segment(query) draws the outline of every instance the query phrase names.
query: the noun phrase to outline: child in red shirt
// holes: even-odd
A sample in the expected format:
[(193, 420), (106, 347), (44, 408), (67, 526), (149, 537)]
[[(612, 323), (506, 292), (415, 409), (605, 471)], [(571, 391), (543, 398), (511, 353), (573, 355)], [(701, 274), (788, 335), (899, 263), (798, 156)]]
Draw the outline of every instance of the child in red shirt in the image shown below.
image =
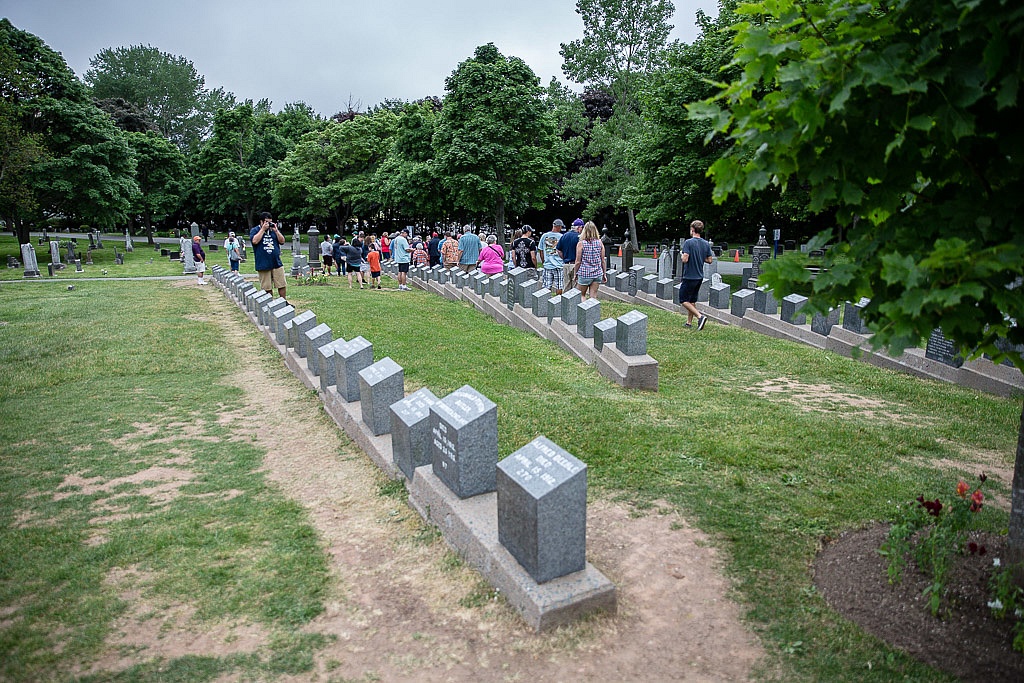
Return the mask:
[(370, 267), (371, 281), (371, 288), (381, 289), (380, 281), (381, 269), (381, 253), (375, 250), (372, 250), (367, 253), (366, 259)]

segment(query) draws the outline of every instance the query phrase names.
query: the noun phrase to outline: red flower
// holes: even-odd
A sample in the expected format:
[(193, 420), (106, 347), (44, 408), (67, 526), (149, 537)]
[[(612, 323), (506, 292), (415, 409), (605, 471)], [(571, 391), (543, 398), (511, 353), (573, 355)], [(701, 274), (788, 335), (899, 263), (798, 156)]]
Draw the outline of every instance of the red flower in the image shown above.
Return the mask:
[(976, 490), (971, 497), (972, 505), (976, 505), (980, 508), (984, 500), (984, 494), (980, 490)]
[(969, 490), (968, 484), (964, 481), (960, 480), (956, 487), (956, 492), (959, 497), (965, 498)]

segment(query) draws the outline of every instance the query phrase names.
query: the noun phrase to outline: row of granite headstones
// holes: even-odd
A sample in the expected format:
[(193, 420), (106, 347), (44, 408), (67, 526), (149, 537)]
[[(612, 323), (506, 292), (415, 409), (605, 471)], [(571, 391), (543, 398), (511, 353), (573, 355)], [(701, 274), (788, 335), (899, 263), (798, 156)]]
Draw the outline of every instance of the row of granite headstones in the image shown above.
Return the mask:
[(359, 402), (364, 424), (374, 436), (391, 435), (393, 460), (404, 477), (411, 482), (417, 468), (426, 466), (460, 499), (496, 491), (498, 540), (538, 584), (585, 569), (586, 464), (542, 435), (499, 462), (497, 435), (497, 406), (467, 384), (441, 399), (425, 388), (405, 396), (403, 368), (389, 357), (373, 362), (373, 345), (360, 335), (351, 340), (333, 339), (330, 327), (318, 322), (312, 310), (296, 314), (294, 308), (283, 299), (258, 290), (239, 275), (215, 265), (213, 277), (284, 346), (306, 360), (309, 371), (319, 379), (324, 401)]
[[(458, 268), (445, 269), (440, 266), (410, 268), (409, 277), (462, 289), (468, 288), (481, 297), (493, 296), (512, 311), (517, 303), (532, 312), (534, 316), (551, 324), (554, 319), (559, 319), (567, 326), (575, 326), (578, 334), (584, 338), (593, 340), (594, 348), (599, 351), (607, 344), (613, 344), (625, 356), (639, 356), (647, 354), (647, 337), (648, 317), (635, 309), (617, 318), (601, 319), (601, 304), (595, 297), (584, 301), (578, 289), (572, 289), (555, 295), (537, 279), (538, 270), (515, 267), (508, 272), (490, 276), (476, 270), (465, 272)], [(385, 264), (385, 272), (397, 275), (397, 263)]]
[[(76, 251), (76, 240), (68, 240), (67, 249), (67, 264), (62, 261), (59, 241), (49, 241), (50, 255), (50, 262), (48, 266), (48, 273), (51, 277), (58, 271), (73, 263), (76, 268), (76, 272), (84, 272), (83, 264)], [(36, 278), (41, 276), (34, 246), (30, 243), (20, 245), (25, 278)], [(95, 247), (91, 244), (87, 251), (85, 265), (93, 265), (92, 252)], [(8, 268), (17, 268), (22, 266), (14, 258), (9, 256), (7, 263)], [(123, 264), (123, 255), (115, 249), (115, 262), (118, 266)], [(90, 233), (90, 239), (94, 235)]]

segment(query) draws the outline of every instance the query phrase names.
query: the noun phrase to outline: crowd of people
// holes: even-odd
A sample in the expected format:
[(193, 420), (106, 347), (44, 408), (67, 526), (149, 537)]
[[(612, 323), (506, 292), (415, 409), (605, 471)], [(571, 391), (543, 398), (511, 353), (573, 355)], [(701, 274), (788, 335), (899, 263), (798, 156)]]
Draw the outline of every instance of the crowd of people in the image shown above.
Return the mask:
[[(368, 234), (359, 230), (349, 239), (338, 234), (324, 235), (320, 250), (324, 274), (347, 277), (349, 286), (381, 290), (381, 263), (394, 262), (397, 267), (398, 291), (408, 291), (408, 271), (415, 266), (458, 268), (468, 273), (475, 269), (489, 276), (517, 267), (541, 270), (543, 286), (558, 296), (568, 289), (577, 288), (584, 300), (597, 296), (600, 285), (607, 282), (605, 245), (594, 222), (576, 218), (568, 229), (561, 219), (554, 220), (550, 229), (535, 241), (533, 228), (527, 224), (514, 232), (508, 254), (494, 234), (476, 234), (471, 225), (465, 225), (457, 239), (455, 231), (441, 233), (434, 231), (427, 237), (404, 228), (392, 234)], [(698, 329), (704, 329), (707, 319), (695, 306), (703, 274), (703, 264), (712, 262), (710, 245), (702, 239), (703, 223), (697, 219), (690, 224), (690, 238), (684, 242), (682, 250), (683, 273), (679, 300), (689, 316), (685, 327), (691, 327), (696, 319)], [(268, 212), (260, 214), (260, 223), (250, 231), (249, 240), (253, 247), (262, 290), (272, 293), (276, 287), (281, 298), (285, 297), (285, 278), (279, 250), (285, 238)], [(231, 233), (225, 245), (232, 270), (238, 270), (238, 247), (228, 245), (237, 238)], [(205, 263), (205, 254), (196, 258)]]

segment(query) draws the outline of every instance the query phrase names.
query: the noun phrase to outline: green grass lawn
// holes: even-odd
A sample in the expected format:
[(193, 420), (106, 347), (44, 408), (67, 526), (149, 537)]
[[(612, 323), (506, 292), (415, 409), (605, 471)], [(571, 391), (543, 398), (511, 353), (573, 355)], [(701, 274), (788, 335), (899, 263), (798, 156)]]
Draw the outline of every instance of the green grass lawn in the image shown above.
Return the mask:
[[(591, 494), (628, 502), (643, 510), (659, 499), (670, 503), (720, 547), (739, 602), (771, 655), (761, 676), (789, 680), (944, 680), (942, 676), (872, 638), (831, 611), (812, 587), (809, 569), (822, 538), (885, 519), (919, 494), (947, 495), (958, 479), (998, 464), (1011, 470), (1021, 403), (879, 369), (815, 349), (712, 323), (701, 334), (683, 329), (678, 315), (649, 308), (649, 353), (660, 362), (660, 392), (625, 391), (548, 341), (495, 323), (468, 305), (421, 292), (362, 291), (333, 283), (327, 287), (288, 287), (288, 298), (299, 310), (308, 307), (344, 339), (362, 335), (374, 343), (375, 358), (391, 357), (404, 367), (407, 392), (425, 386), (440, 396), (468, 383), (498, 404), (500, 456), (505, 456), (542, 433), (588, 463)], [(318, 613), (327, 580), (326, 558), (304, 513), (264, 480), (257, 447), (211, 440), (203, 443), (195, 492), (242, 489), (250, 495), (219, 503), (170, 505), (157, 516), (114, 523), (105, 545), (83, 545), (89, 515), (86, 496), (54, 501), (34, 494), (54, 489), (71, 470), (106, 477), (120, 476), (130, 464), (112, 460), (99, 444), (132, 433), (132, 421), (168, 425), (208, 414), (237, 399), (216, 326), (183, 319), (203, 303), (197, 288), (172, 288), (164, 283), (96, 282), (71, 291), (45, 284), (3, 285), (0, 289), (0, 441), (4, 445), (0, 461), (0, 610), (16, 605), (28, 617), (0, 631), (0, 678), (53, 677), (58, 669), (46, 635), (59, 629), (74, 655), (94, 651), (121, 608), (101, 580), (109, 568), (143, 563), (164, 578), (167, 594), (187, 593), (206, 616), (247, 615), (286, 635)], [(257, 676), (293, 666), (295, 648), (316, 647), (294, 635), (260, 661), (215, 661), (204, 664), (210, 676), (237, 669)], [(993, 531), (1007, 526), (1008, 481), (991, 481), (990, 491), (1004, 502), (984, 507), (978, 522)], [(258, 592), (233, 589), (281, 562), (290, 563), (290, 581), (267, 579)], [(809, 400), (789, 390), (767, 395), (755, 390), (781, 377), (811, 388)], [(209, 382), (200, 392), (188, 380), (198, 357)], [(629, 306), (603, 303), (603, 316), (624, 314)], [(224, 432), (214, 422), (201, 422), (204, 436), (216, 437)], [(877, 403), (874, 412), (853, 406), (846, 396)], [(157, 463), (165, 448), (139, 453)]]

